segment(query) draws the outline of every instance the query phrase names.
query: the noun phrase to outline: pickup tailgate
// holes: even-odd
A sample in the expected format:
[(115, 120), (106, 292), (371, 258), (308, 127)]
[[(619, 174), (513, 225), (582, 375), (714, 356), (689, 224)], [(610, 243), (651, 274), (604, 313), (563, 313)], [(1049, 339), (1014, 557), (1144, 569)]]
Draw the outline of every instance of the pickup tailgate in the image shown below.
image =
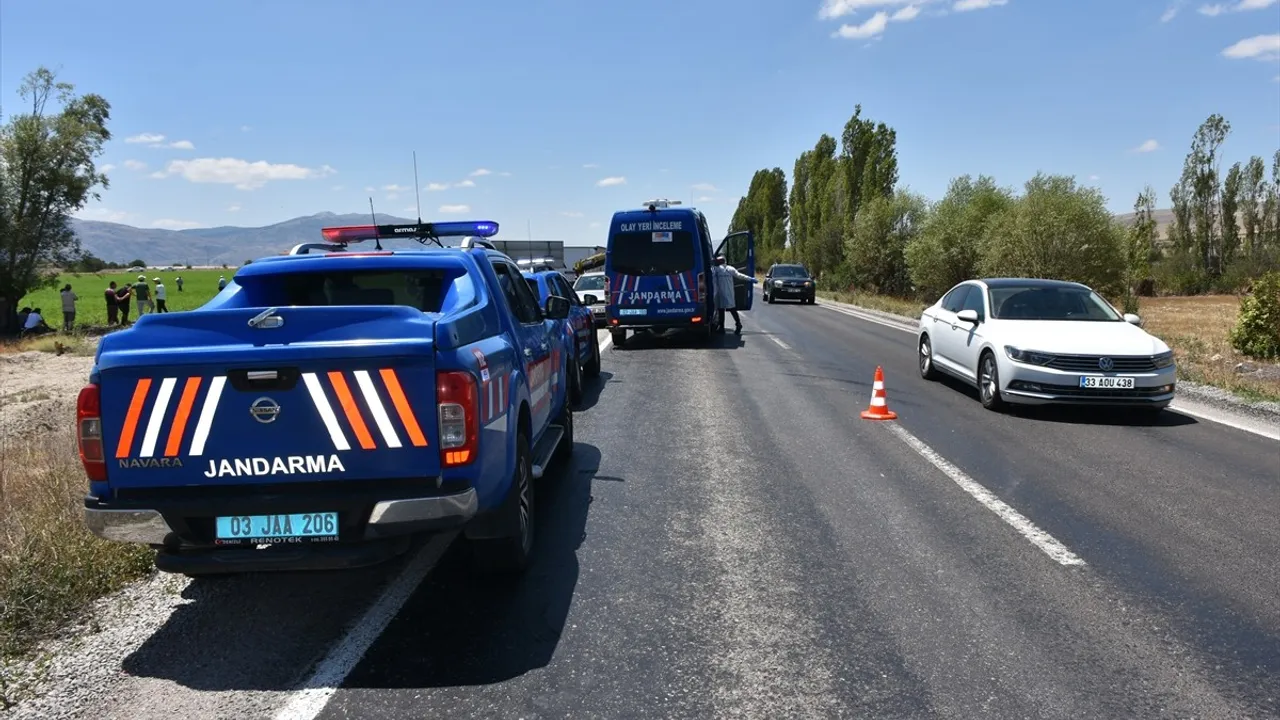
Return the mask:
[(422, 313), (408, 308), (281, 308), (282, 325), (268, 330), (256, 329), (245, 322), (258, 312), (243, 310), (208, 311), (139, 323), (132, 342), (104, 350), (99, 359), (99, 378), (108, 484), (115, 489), (215, 485), (271, 484), (325, 480), (377, 480), (437, 476), (439, 471), (431, 322), (422, 322)]

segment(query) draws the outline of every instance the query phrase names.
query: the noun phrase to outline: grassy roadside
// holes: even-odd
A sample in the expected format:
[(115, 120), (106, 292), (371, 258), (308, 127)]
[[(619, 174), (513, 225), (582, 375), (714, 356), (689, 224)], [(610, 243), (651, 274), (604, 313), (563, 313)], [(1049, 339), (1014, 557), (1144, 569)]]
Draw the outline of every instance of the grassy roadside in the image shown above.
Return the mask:
[[(1267, 363), (1252, 360), (1235, 351), (1227, 336), (1235, 323), (1240, 301), (1236, 296), (1177, 297), (1143, 298), (1139, 310), (1145, 329), (1165, 342), (1174, 350), (1177, 359), (1179, 379), (1214, 386), (1231, 392), (1245, 399), (1280, 402), (1280, 368), (1271, 367), (1267, 372), (1237, 372), (1236, 367), (1242, 364), (1263, 368)], [(818, 291), (819, 297), (890, 313), (915, 320), (927, 305), (916, 301), (859, 293)]]
[[(19, 436), (0, 428), (0, 708), (10, 705), (23, 690), (10, 684), (3, 666), (29, 655), (40, 643), (78, 616), (92, 601), (150, 573), (154, 563), (149, 548), (105, 541), (90, 534), (84, 526), (82, 501), (87, 485), (78, 457), (72, 418), (68, 416), (66, 426), (53, 431)], [(92, 344), (80, 337), (48, 336), (0, 347), (0, 353), (34, 350), (52, 352), (55, 341), (65, 343), (75, 355), (92, 354)], [(0, 397), (0, 403), (53, 401), (53, 388), (38, 387)]]

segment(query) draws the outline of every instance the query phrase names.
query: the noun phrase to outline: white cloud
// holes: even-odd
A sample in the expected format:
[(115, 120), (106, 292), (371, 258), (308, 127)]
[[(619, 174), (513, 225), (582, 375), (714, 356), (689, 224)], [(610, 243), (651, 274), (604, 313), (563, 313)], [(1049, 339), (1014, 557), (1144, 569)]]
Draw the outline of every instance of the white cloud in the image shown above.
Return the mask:
[(192, 221), (169, 219), (158, 219), (151, 223), (152, 227), (175, 230), (201, 227), (200, 223)]
[(952, 5), (953, 12), (962, 12), (985, 9), (1006, 5), (1009, 0), (959, 0)]
[(1092, 181), (1097, 181), (1101, 179), (1099, 175), (1095, 174), (1089, 176), (1089, 180)]
[(133, 215), (127, 212), (114, 210), (101, 206), (94, 206), (96, 207), (85, 208), (75, 214), (75, 217), (85, 220), (116, 223), (126, 223)]
[(854, 14), (863, 9), (882, 7), (893, 7), (915, 3), (920, 0), (824, 0), (818, 16), (822, 20), (836, 19)]
[(450, 187), (447, 183), (436, 183), (434, 182), (427, 185), (426, 189), (431, 192), (436, 192), (446, 190)]
[(134, 136), (126, 137), (125, 142), (129, 144), (150, 144), (161, 143), (165, 140), (165, 136), (157, 133), (143, 133)]
[(1140, 145), (1132, 150), (1132, 152), (1141, 153), (1149, 153), (1158, 150), (1160, 147), (1158, 143), (1155, 139), (1148, 139)]
[(585, 215), (581, 212), (573, 211), (563, 211), (559, 214), (566, 217), (577, 218), (583, 217)]
[(395, 193), (406, 192), (409, 188), (406, 186), (401, 186), (397, 184), (389, 184), (383, 186), (382, 191), (390, 193)]
[(1226, 12), (1246, 12), (1265, 9), (1279, 2), (1280, 0), (1242, 0), (1229, 7), (1222, 3), (1216, 3), (1201, 6), (1198, 10), (1199, 13), (1211, 17), (1215, 17)]
[(459, 204), (457, 205), (443, 205), (438, 208), (438, 212), (442, 214), (458, 214), (470, 212), (470, 206), (463, 204)]
[(1263, 61), (1272, 61), (1280, 59), (1280, 33), (1266, 35), (1260, 35), (1241, 40), (1222, 51), (1222, 56), (1233, 59), (1244, 59), (1251, 58)]
[(509, 177), (513, 176), (511, 172), (503, 171), (504, 172), (499, 172), (498, 175), (504, 177)]
[(126, 159), (123, 164), (128, 170), (141, 171), (147, 169), (147, 164), (142, 161), (131, 159)]
[(595, 163), (587, 163), (582, 166), (585, 169), (595, 169), (599, 167), (599, 165)]
[(707, 192), (718, 192), (718, 188), (713, 185), (709, 183), (698, 183), (691, 186), (691, 188), (698, 191)]
[(454, 187), (466, 188), (475, 187), (476, 183), (474, 181), (467, 179), (469, 180), (464, 180), (455, 184)]
[(873, 37), (883, 33), (888, 23), (888, 14), (882, 10), (863, 23), (858, 25), (844, 24), (836, 31), (832, 33), (832, 37), (837, 37), (847, 39), (863, 39)]
[(484, 168), (479, 168), (470, 173), (470, 177), (479, 177), (486, 176), (492, 174), (491, 170)]
[(891, 17), (891, 21), (904, 22), (915, 19), (920, 13), (920, 8), (916, 5), (910, 5), (895, 12)]
[(708, 196), (700, 196), (695, 199), (695, 202), (703, 203), (708, 202), (714, 202), (715, 198)]
[(337, 172), (326, 164), (318, 168), (310, 168), (288, 163), (275, 164), (264, 161), (252, 162), (237, 158), (198, 158), (200, 159), (171, 161), (160, 176), (180, 176), (192, 183), (230, 184), (241, 190), (251, 190), (260, 188), (272, 181), (291, 180), (303, 180), (329, 176)]
[(592, 222), (589, 224), (589, 228), (593, 228), (592, 229), (601, 227), (601, 223), (599, 222)]
[(602, 179), (597, 182), (597, 186), (602, 187), (609, 187), (618, 186), (626, 184), (626, 178), (622, 176), (616, 176), (614, 177), (607, 177)]
[(180, 140), (169, 144), (168, 148), (187, 150), (194, 150), (195, 148), (192, 142), (188, 140)]
[(162, 170), (158, 171), (155, 171), (148, 176), (153, 179), (164, 179), (168, 176), (166, 172)]
[(232, 213), (237, 212), (241, 210), (241, 206), (237, 204), (233, 204), (227, 208), (227, 212)]
[(1173, 20), (1177, 15), (1179, 11), (1179, 4), (1174, 4), (1165, 10), (1160, 19), (1160, 23), (1167, 23)]
[(399, 212), (406, 214), (412, 214), (416, 215), (419, 209), (415, 206), (411, 206), (403, 209)]
[(1215, 17), (1221, 14), (1228, 9), (1222, 4), (1214, 4), (1212, 5), (1204, 5), (1198, 8), (1196, 12), (1209, 17)]
[(104, 174), (109, 173), (114, 170), (116, 166), (112, 164), (106, 164), (97, 170)]

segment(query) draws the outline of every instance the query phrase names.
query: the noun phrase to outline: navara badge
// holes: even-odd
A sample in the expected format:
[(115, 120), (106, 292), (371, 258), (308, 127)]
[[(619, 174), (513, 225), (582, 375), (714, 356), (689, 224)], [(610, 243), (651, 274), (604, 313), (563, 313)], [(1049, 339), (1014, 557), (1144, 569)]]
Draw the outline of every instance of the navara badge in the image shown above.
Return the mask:
[(249, 410), (254, 419), (261, 423), (267, 424), (274, 422), (277, 418), (280, 411), (280, 405), (274, 400), (268, 397), (260, 397), (252, 403)]

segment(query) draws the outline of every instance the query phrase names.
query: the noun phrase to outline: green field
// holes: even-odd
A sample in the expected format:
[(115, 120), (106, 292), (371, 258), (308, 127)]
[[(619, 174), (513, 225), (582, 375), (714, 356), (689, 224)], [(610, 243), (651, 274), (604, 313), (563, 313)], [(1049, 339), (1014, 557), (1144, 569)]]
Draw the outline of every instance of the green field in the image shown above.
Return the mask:
[[(60, 328), (62, 320), (60, 290), (66, 283), (70, 283), (74, 292), (78, 295), (76, 326), (106, 326), (106, 306), (103, 294), (109, 282), (114, 280), (118, 286), (135, 283), (139, 273), (124, 271), (105, 271), (101, 273), (65, 274), (60, 275), (56, 286), (39, 290), (23, 298), (19, 305), (42, 309), (46, 322), (54, 328)], [(218, 277), (223, 274), (230, 281), (235, 271), (234, 267), (226, 270), (218, 269), (184, 270), (164, 272), (151, 269), (145, 272), (148, 284), (152, 286), (152, 299), (154, 303), (154, 277), (160, 277), (166, 286), (168, 309), (173, 312), (194, 309), (204, 304), (216, 294)], [(137, 314), (136, 299), (130, 299), (130, 320), (136, 320)], [(183, 289), (180, 293), (173, 279), (180, 275), (184, 281)]]

